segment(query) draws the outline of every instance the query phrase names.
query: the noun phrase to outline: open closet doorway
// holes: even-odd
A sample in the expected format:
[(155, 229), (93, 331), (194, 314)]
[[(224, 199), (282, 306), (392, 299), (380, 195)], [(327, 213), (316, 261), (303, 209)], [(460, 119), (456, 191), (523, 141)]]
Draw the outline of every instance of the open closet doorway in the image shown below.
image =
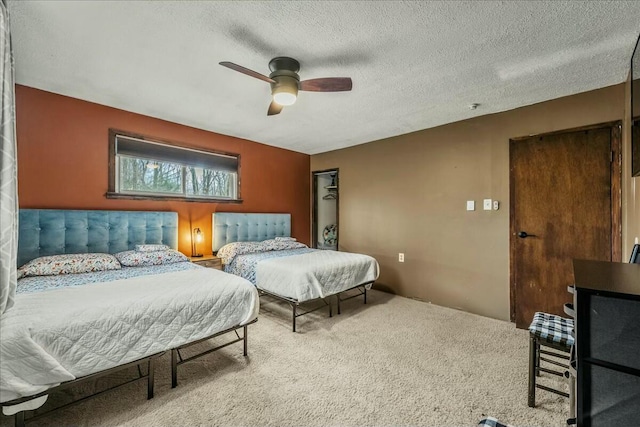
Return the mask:
[(328, 170), (316, 171), (312, 172), (313, 176), (313, 207), (312, 230), (312, 247), (319, 249), (338, 250), (339, 214), (339, 169), (330, 169)]

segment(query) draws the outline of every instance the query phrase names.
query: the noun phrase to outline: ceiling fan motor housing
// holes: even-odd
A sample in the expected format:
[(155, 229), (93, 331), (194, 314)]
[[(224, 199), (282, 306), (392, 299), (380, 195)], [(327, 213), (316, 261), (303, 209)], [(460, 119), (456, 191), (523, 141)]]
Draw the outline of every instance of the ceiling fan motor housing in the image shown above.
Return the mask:
[(277, 57), (272, 59), (269, 63), (269, 67), (272, 72), (275, 72), (281, 70), (286, 70), (291, 72), (296, 73), (300, 70), (300, 65), (298, 61), (292, 58), (288, 57)]

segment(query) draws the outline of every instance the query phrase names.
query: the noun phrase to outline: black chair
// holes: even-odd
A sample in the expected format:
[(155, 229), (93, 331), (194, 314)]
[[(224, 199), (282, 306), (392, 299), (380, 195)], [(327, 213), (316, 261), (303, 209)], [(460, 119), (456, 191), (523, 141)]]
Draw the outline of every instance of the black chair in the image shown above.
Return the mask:
[[(528, 396), (528, 407), (535, 407), (536, 388), (551, 392), (569, 398), (569, 393), (536, 383), (536, 378), (543, 372), (565, 378), (565, 372), (568, 368), (571, 349), (574, 342), (573, 332), (574, 326), (573, 319), (569, 319), (543, 312), (536, 312), (529, 328), (530, 336), (529, 369)], [(541, 366), (541, 361), (560, 367), (563, 370), (556, 370)], [(551, 359), (543, 356), (549, 356), (556, 359)], [(549, 349), (541, 349), (545, 346)]]

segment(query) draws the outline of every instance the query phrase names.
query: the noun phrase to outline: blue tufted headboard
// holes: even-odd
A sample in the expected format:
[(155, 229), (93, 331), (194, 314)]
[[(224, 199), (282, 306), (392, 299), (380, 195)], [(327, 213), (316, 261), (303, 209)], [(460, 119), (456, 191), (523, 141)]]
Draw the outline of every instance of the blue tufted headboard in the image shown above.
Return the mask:
[(227, 243), (249, 241), (260, 241), (277, 237), (289, 237), (291, 234), (291, 214), (253, 213), (214, 213), (212, 216), (212, 228), (213, 232), (212, 247), (213, 251), (216, 252)]
[(178, 216), (176, 212), (153, 212), (86, 210), (21, 209), (19, 215), (18, 266), (40, 256), (70, 253), (89, 253), (93, 252), (112, 253), (133, 249), (136, 244), (165, 244), (177, 250), (178, 230)]

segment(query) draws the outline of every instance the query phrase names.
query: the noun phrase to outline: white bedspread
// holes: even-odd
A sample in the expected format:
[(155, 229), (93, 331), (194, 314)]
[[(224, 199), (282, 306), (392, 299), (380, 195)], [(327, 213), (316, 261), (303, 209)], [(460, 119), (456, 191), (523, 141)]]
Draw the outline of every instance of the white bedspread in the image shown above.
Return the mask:
[(246, 280), (214, 269), (202, 268), (41, 292), (17, 295), (14, 306), (0, 317), (0, 403), (39, 393), (60, 383), (123, 364), (209, 336), (237, 325), (248, 323), (257, 317), (259, 307), (257, 292), (252, 284)]
[(379, 274), (379, 266), (375, 259), (366, 255), (326, 250), (320, 250), (304, 254), (278, 258), (265, 259), (258, 262), (256, 269), (256, 284), (258, 288), (279, 295), (295, 299), (300, 302), (308, 301), (317, 298), (323, 298), (364, 283), (371, 282), (377, 279)]

